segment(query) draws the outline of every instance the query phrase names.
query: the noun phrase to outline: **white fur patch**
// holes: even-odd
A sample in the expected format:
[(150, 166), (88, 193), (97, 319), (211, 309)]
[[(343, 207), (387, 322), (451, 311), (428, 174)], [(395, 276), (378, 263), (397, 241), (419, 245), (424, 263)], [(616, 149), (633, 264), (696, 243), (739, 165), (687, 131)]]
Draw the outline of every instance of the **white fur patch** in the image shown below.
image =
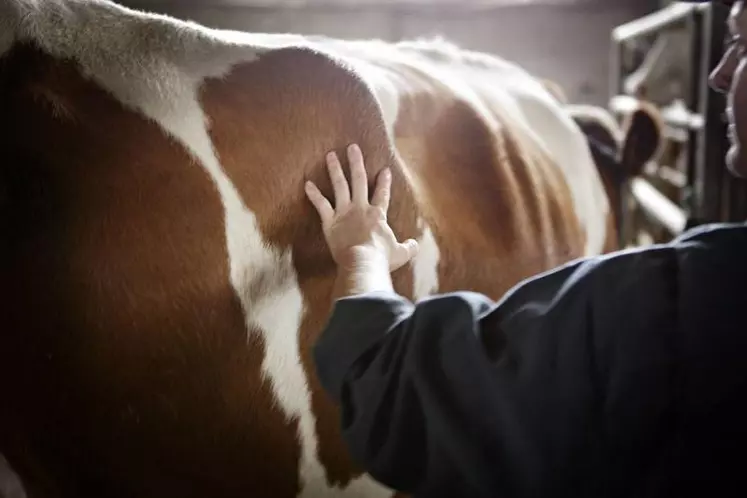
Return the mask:
[(440, 257), (440, 252), (435, 238), (430, 228), (421, 221), (420, 222), (423, 231), (418, 240), (419, 248), (418, 254), (412, 262), (414, 283), (413, 287), (414, 299), (418, 300), (438, 292), (439, 284), (438, 270)]
[[(297, 283), (290, 253), (286, 253), (280, 259), (268, 261), (267, 272), (277, 268), (277, 275), (284, 276), (279, 281), (256, 294), (251, 304), (253, 312), (250, 318), (251, 323), (262, 330), (265, 341), (266, 352), (263, 364), (263, 371), (266, 377), (271, 380), (278, 402), (289, 418), (297, 418), (301, 445), (301, 459), (299, 475), (303, 487), (300, 496), (306, 498), (381, 498), (391, 496), (392, 492), (365, 475), (354, 480), (343, 489), (328, 487), (324, 470), (317, 457), (319, 444), (316, 432), (316, 418), (311, 409), (311, 396), (305, 373), (298, 354), (299, 350), (298, 332), (303, 314), (303, 298)], [(245, 268), (250, 272), (255, 261), (246, 261)], [(251, 275), (246, 275), (246, 280), (251, 280)]]
[(377, 71), (373, 70), (363, 70), (362, 65), (358, 65), (358, 70), (376, 98), (386, 127), (387, 133), (391, 140), (395, 139), (394, 128), (399, 111), (400, 96), (396, 87), (392, 82)]

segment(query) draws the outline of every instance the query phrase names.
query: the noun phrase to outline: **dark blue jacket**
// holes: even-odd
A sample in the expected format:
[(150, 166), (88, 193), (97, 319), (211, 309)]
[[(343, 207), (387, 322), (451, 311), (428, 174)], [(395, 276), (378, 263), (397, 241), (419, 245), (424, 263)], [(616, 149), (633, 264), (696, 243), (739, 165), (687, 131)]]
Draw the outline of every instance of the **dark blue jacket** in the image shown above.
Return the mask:
[(352, 454), (378, 481), (419, 497), (596, 497), (747, 497), (747, 224), (708, 225), (689, 232), (669, 244), (574, 262), (521, 283), (496, 304), (481, 294), (462, 292), (434, 296), (414, 304), (399, 296), (382, 292), (337, 300), (328, 325), (316, 345), (315, 358), (323, 386), (340, 406), (343, 433)]

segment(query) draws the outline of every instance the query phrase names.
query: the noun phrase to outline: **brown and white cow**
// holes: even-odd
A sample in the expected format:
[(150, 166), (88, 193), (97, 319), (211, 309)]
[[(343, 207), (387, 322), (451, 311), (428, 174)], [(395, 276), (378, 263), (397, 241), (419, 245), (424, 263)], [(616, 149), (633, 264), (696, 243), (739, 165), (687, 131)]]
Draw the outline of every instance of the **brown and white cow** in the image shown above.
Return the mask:
[(417, 237), (422, 245), (418, 259), (394, 275), (396, 290), (414, 299), (455, 289), (479, 290), (497, 299), (519, 280), (583, 255), (600, 254), (611, 240), (609, 203), (584, 135), (570, 116), (534, 77), (509, 62), (449, 46), (310, 40), (294, 35), (251, 34), (213, 30), (166, 17), (129, 10), (102, 0), (0, 0), (0, 281), (0, 447), (33, 498), (100, 497), (386, 497), (393, 493), (367, 476), (350, 459), (340, 439), (338, 414), (319, 387), (309, 351), (331, 305), (334, 270), (314, 210), (303, 196), (303, 180), (312, 179), (329, 194), (323, 154), (355, 141), (362, 145), (371, 177), (388, 165), (394, 170), (390, 221), (399, 237)]

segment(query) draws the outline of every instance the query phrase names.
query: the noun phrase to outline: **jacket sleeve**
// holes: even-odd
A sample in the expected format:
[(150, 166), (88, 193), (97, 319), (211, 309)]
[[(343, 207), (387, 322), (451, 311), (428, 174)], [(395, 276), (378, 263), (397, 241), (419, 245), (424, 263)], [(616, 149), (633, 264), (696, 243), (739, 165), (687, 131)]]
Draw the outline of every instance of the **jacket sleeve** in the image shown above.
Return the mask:
[(635, 466), (643, 466), (659, 429), (671, 413), (676, 381), (679, 274), (676, 247), (664, 246), (575, 262), (523, 282), (496, 304), (481, 294), (460, 292), (438, 295), (413, 303), (394, 294), (374, 293), (337, 300), (328, 323), (314, 350), (321, 383), (341, 409), (342, 431), (352, 455), (378, 480), (395, 489), (424, 496), (492, 496), (513, 497), (575, 495), (615, 496), (636, 483), (625, 482)]

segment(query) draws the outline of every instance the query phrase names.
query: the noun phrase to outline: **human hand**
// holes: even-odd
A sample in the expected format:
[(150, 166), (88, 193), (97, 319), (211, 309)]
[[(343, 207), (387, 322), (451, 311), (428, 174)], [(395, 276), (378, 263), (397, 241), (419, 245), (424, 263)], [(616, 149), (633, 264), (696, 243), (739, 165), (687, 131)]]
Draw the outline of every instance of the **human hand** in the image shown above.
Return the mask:
[(349, 269), (359, 263), (362, 258), (383, 257), (387, 260), (390, 272), (402, 267), (417, 254), (418, 244), (413, 238), (400, 243), (387, 222), (387, 213), (390, 201), (391, 173), (388, 169), (381, 171), (378, 176), (374, 193), (369, 204), (368, 181), (361, 149), (355, 144), (348, 147), (347, 154), (351, 171), (351, 186), (349, 187), (338, 158), (334, 152), (330, 152), (326, 158), (329, 173), (334, 192), (335, 208), (329, 202), (314, 183), (308, 181), (305, 186), (305, 192), (321, 217), (323, 231), (327, 244), (337, 265)]

